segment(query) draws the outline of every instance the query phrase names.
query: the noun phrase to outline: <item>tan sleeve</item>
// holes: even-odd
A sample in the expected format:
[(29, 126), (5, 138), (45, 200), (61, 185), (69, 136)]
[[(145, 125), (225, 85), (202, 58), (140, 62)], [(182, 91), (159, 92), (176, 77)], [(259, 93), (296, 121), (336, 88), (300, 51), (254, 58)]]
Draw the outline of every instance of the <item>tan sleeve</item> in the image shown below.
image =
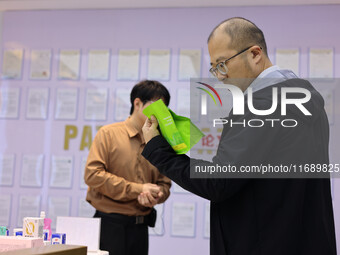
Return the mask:
[(159, 203), (164, 203), (170, 195), (171, 181), (170, 179), (161, 174), (160, 173), (156, 182), (156, 184), (160, 186), (162, 190), (164, 195), (158, 202)]
[(142, 191), (143, 184), (136, 183), (128, 181), (121, 177), (115, 175), (107, 171), (108, 153), (109, 149), (107, 139), (108, 141), (108, 136), (103, 129), (100, 129), (97, 134), (93, 142), (89, 152), (85, 169), (84, 179), (86, 184), (91, 188), (95, 190), (112, 199), (122, 201), (128, 201), (136, 199)]

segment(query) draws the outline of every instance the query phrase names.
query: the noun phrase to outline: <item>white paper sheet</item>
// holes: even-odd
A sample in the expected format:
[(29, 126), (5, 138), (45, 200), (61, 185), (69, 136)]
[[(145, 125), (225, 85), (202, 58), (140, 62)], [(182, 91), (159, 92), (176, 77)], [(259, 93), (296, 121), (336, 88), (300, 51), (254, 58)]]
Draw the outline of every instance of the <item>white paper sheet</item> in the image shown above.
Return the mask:
[(19, 114), (19, 103), (20, 89), (18, 88), (0, 88), (0, 118), (6, 118), (11, 119), (18, 118)]
[(309, 77), (312, 78), (332, 78), (334, 77), (333, 70), (334, 60), (333, 53), (333, 49), (310, 49), (309, 56)]
[[(51, 227), (53, 229), (57, 228), (56, 227), (57, 217), (60, 216), (69, 216), (70, 208), (70, 199), (69, 197), (61, 196), (63, 197), (52, 196), (54, 197), (49, 197), (48, 202), (48, 206), (47, 217), (51, 219), (52, 220)], [(67, 235), (66, 238), (67, 240)]]
[(121, 121), (126, 119), (130, 114), (131, 103), (130, 102), (130, 91), (132, 90), (124, 89), (118, 89), (116, 90), (115, 111), (115, 120), (117, 121)]
[(108, 93), (108, 90), (103, 88), (104, 89), (87, 89), (86, 94), (85, 118), (87, 120), (106, 120), (107, 116)]
[(80, 50), (60, 50), (59, 61), (58, 78), (61, 79), (79, 80), (80, 64)]
[(191, 78), (199, 78), (201, 75), (201, 49), (198, 50), (194, 49), (181, 49), (180, 52), (179, 59), (178, 76), (178, 80), (188, 80)]
[(78, 216), (81, 217), (85, 217), (92, 218), (94, 216), (95, 212), (95, 208), (84, 199), (80, 199), (79, 201), (78, 208)]
[(150, 235), (159, 236), (164, 235), (164, 220), (163, 216), (164, 208), (164, 203), (160, 204), (158, 204), (154, 207), (157, 212), (157, 216), (155, 226), (154, 228), (149, 227), (149, 233)]
[(188, 203), (174, 202), (172, 205), (172, 212), (171, 231), (171, 235), (176, 236), (194, 237), (195, 233), (195, 212), (196, 208), (195, 203)]
[(23, 49), (10, 49), (4, 51), (3, 59), (2, 72), (2, 78), (5, 79), (21, 79), (23, 54), (25, 54), (24, 53)]
[(276, 65), (277, 65), (282, 69), (287, 69), (291, 70), (297, 75), (299, 75), (299, 59), (300, 55), (299, 53), (299, 49), (276, 49)]
[(70, 217), (57, 217), (57, 225), (56, 232), (62, 233), (66, 233), (66, 244), (75, 245), (83, 245), (88, 247), (88, 251), (95, 251), (99, 250), (100, 225), (100, 218), (92, 218)]
[(11, 208), (11, 195), (7, 194), (0, 194), (0, 226), (7, 226), (11, 225), (9, 224)]
[(148, 76), (147, 74), (148, 79), (155, 80), (168, 81), (170, 78), (170, 49), (160, 50), (153, 49), (149, 51), (148, 62)]
[(0, 186), (10, 186), (14, 183), (13, 182), (14, 165), (15, 155), (14, 154), (0, 154)]
[(190, 89), (179, 88), (178, 90), (177, 88), (177, 114), (183, 116), (191, 118), (190, 117)]
[(204, 210), (204, 232), (203, 236), (206, 238), (210, 238), (210, 203), (205, 203)]
[(89, 51), (88, 58), (88, 72), (87, 77), (88, 79), (97, 80), (108, 80), (109, 78), (109, 71), (110, 55), (110, 51), (108, 50), (97, 50), (93, 49)]
[(50, 79), (51, 73), (51, 63), (52, 51), (50, 50), (32, 50), (31, 53), (30, 75), (30, 79), (45, 80), (46, 80)]
[(81, 158), (81, 162), (80, 167), (81, 165), (80, 172), (80, 183), (79, 181), (80, 185), (80, 189), (86, 189), (89, 187), (85, 184), (84, 177), (85, 167), (86, 165), (87, 157), (83, 157)]
[(61, 188), (70, 188), (72, 183), (73, 169), (73, 157), (71, 156), (52, 156), (51, 170), (50, 177), (50, 187)]
[(61, 88), (57, 89), (57, 95), (55, 111), (55, 119), (60, 119), (67, 120), (76, 119), (77, 115), (78, 95), (78, 90), (75, 88)]
[(28, 93), (27, 105), (26, 118), (29, 119), (45, 119), (47, 118), (47, 114), (49, 99), (49, 89), (47, 88), (29, 88)]
[(21, 182), (21, 186), (37, 187), (41, 187), (42, 186), (42, 182), (43, 164), (44, 155), (40, 154), (41, 155), (23, 155), (22, 163)]
[(139, 73), (140, 55), (140, 51), (138, 50), (119, 50), (118, 65), (118, 72), (117, 74), (118, 80), (138, 80), (139, 78)]
[(21, 195), (19, 198), (19, 204), (17, 222), (17, 226), (22, 228), (23, 224), (23, 218), (26, 217), (39, 217), (40, 215), (40, 199), (41, 199), (39, 195)]

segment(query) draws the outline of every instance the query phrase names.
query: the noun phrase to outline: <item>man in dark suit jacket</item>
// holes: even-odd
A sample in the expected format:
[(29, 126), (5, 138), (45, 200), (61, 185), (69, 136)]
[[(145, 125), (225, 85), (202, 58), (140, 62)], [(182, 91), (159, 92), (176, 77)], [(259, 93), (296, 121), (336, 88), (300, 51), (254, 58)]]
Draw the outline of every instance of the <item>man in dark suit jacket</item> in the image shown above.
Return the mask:
[[(329, 175), (327, 171), (329, 162), (328, 150), (329, 138), (329, 128), (323, 99), (308, 81), (297, 78), (292, 72), (281, 70), (272, 64), (267, 55), (267, 48), (262, 31), (254, 23), (242, 18), (231, 18), (218, 25), (209, 36), (208, 45), (211, 62), (211, 73), (226, 84), (232, 83), (253, 98), (254, 109), (271, 109), (273, 88), (278, 90), (278, 108), (267, 116), (257, 116), (245, 105), (244, 115), (229, 114), (228, 123), (233, 121), (239, 123), (253, 119), (260, 119), (266, 124), (256, 128), (246, 125), (224, 126), (217, 152), (212, 162), (189, 158), (185, 155), (176, 155), (170, 146), (157, 130), (157, 120), (152, 116), (151, 120), (147, 120), (143, 128), (144, 137), (147, 143), (142, 155), (158, 168), (160, 172), (191, 192), (211, 201), (211, 255), (336, 255), (336, 248), (334, 224)], [(216, 166), (233, 165), (239, 172), (243, 166), (295, 166), (299, 175), (277, 175), (278, 178), (250, 178), (250, 175), (236, 175), (244, 178), (233, 178), (229, 175), (225, 178), (190, 178), (190, 169), (195, 169), (195, 166)], [(285, 117), (281, 112), (281, 107), (285, 106), (281, 101), (282, 89), (298, 88), (309, 93), (310, 99), (299, 108), (294, 105), (288, 105)], [(311, 175), (298, 170), (313, 166), (311, 164), (326, 166), (326, 173)], [(284, 119), (296, 120), (297, 126), (287, 127), (281, 123), (266, 123), (266, 119)], [(300, 98), (302, 94), (296, 93), (293, 97)], [(302, 107), (306, 110), (301, 112)]]

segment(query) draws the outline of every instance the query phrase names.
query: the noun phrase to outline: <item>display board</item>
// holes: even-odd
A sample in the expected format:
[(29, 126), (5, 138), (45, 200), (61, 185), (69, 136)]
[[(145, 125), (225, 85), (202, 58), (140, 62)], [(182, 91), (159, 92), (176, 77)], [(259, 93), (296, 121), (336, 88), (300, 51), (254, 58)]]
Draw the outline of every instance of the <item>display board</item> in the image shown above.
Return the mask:
[[(190, 111), (185, 101), (189, 96), (190, 77), (209, 77), (210, 61), (206, 41), (212, 29), (223, 20), (235, 16), (242, 16), (255, 22), (263, 31), (267, 40), (269, 57), (285, 67), (290, 67), (302, 77), (340, 77), (339, 56), (340, 35), (335, 32), (340, 21), (340, 6), (303, 6), (263, 7), (238, 7), (183, 9), (102, 10), (84, 11), (37, 11), (5, 12), (3, 16), (2, 50), (0, 57), (0, 204), (0, 225), (6, 225), (12, 228), (20, 226), (23, 216), (37, 216), (42, 209), (56, 224), (56, 216), (70, 216), (91, 217), (95, 210), (85, 201), (86, 187), (83, 178), (85, 161), (96, 132), (101, 126), (123, 120), (127, 117), (130, 109), (129, 94), (132, 87), (141, 79), (158, 78), (171, 92), (170, 108), (179, 114), (188, 116)], [(209, 202), (173, 185), (171, 195), (166, 203), (157, 207), (159, 217), (155, 229), (150, 231), (150, 254), (209, 254)], [(325, 85), (320, 89), (326, 99), (332, 135), (339, 124), (339, 87)], [(195, 152), (196, 156), (204, 155), (211, 158), (215, 152), (213, 148), (218, 142), (221, 129), (212, 130), (207, 127), (204, 131), (207, 136), (200, 141), (200, 150)], [(333, 198), (337, 232), (340, 236), (340, 190), (337, 180), (333, 180)], [(330, 145), (332, 161), (339, 160), (339, 137), (335, 136)], [(318, 69), (319, 61), (328, 63)], [(191, 219), (184, 224), (183, 219)]]

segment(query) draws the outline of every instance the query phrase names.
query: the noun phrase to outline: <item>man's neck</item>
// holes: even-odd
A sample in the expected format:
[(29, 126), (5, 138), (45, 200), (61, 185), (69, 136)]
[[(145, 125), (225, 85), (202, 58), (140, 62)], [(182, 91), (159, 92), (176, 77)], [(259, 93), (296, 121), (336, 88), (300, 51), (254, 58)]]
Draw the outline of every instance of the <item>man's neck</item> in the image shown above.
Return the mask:
[(269, 60), (265, 62), (264, 67), (262, 71), (260, 73), (267, 69), (268, 68), (272, 66), (273, 66), (273, 65), (269, 59), (267, 59)]
[(139, 118), (134, 114), (132, 114), (130, 118), (132, 124), (140, 134), (142, 132), (142, 128), (143, 124), (141, 123), (140, 122)]
[(246, 86), (242, 87), (241, 88), (242, 91), (245, 92), (255, 79), (264, 71), (272, 66), (273, 66), (273, 65), (269, 59), (266, 60), (268, 61), (265, 61), (260, 69), (255, 76), (257, 76), (251, 80)]

